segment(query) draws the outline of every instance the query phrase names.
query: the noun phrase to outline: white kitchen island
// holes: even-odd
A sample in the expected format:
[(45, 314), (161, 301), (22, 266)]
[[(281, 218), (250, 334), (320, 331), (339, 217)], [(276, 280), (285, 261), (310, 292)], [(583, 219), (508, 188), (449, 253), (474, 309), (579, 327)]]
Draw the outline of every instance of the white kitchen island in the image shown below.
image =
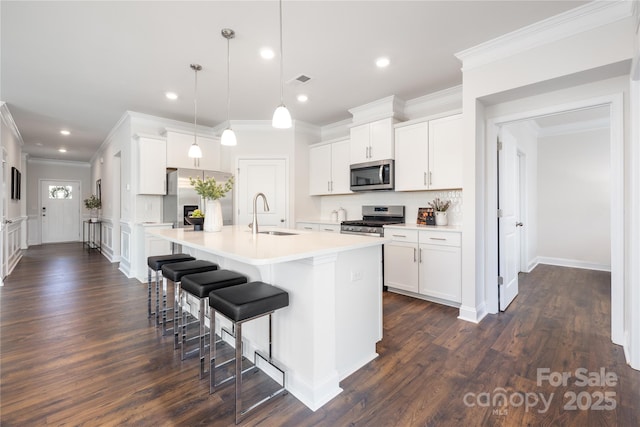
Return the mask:
[[(287, 369), (286, 389), (312, 410), (318, 409), (342, 391), (338, 382), (362, 367), (377, 356), (376, 343), (382, 339), (382, 244), (390, 241), (385, 238), (279, 229), (296, 235), (253, 234), (244, 226), (225, 226), (221, 232), (197, 232), (190, 229), (149, 229), (149, 234), (182, 245), (182, 251), (187, 252), (199, 259), (205, 259), (218, 263), (220, 267), (244, 273), (252, 280), (258, 280), (280, 287), (289, 293), (290, 305), (273, 314), (273, 357)], [(267, 350), (268, 324), (265, 317), (246, 324), (242, 331), (246, 340), (244, 353), (251, 358), (255, 349)]]

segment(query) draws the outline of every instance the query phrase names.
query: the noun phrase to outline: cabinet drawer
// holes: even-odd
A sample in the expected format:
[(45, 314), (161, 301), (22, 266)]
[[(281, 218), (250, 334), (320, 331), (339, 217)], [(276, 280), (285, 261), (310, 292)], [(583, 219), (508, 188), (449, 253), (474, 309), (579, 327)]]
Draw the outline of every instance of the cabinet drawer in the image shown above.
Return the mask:
[(296, 224), (296, 228), (298, 229), (312, 231), (318, 231), (319, 227), (317, 223), (307, 223), (299, 222)]
[(324, 232), (329, 232), (340, 233), (340, 225), (322, 224), (318, 224), (318, 230)]
[(418, 230), (400, 229), (389, 228), (385, 228), (384, 233), (385, 237), (393, 239), (394, 241), (407, 242), (418, 242)]
[(421, 244), (430, 244), (448, 246), (461, 246), (461, 234), (457, 232), (449, 232), (427, 231), (420, 231), (420, 236), (419, 236)]

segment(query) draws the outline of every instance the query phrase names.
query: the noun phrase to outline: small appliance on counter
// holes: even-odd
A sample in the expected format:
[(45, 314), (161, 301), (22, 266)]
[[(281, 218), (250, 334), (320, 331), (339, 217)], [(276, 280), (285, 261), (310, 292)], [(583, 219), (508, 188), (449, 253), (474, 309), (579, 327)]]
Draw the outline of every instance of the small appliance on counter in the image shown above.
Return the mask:
[(384, 225), (405, 223), (405, 206), (397, 205), (388, 205), (376, 206), (366, 205), (362, 207), (363, 220), (359, 220), (341, 221), (341, 233), (346, 234), (356, 234), (380, 237), (384, 236)]
[(337, 210), (337, 221), (341, 223), (346, 220), (347, 214), (345, 209), (341, 207)]

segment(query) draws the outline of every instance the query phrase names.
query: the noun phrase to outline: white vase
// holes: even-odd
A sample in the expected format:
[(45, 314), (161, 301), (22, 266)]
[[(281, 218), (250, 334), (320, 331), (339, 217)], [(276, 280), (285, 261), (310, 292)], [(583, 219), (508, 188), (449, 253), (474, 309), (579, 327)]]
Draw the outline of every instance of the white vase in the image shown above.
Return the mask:
[(445, 211), (436, 211), (435, 214), (435, 219), (436, 225), (442, 226), (447, 225), (448, 225), (448, 219), (447, 212)]
[(219, 200), (215, 200), (207, 199), (205, 208), (204, 229), (205, 232), (218, 232), (222, 230), (223, 224), (223, 220), (222, 213), (221, 204)]
[(91, 209), (90, 212), (90, 221), (93, 222), (97, 222), (98, 220), (98, 210), (96, 209)]

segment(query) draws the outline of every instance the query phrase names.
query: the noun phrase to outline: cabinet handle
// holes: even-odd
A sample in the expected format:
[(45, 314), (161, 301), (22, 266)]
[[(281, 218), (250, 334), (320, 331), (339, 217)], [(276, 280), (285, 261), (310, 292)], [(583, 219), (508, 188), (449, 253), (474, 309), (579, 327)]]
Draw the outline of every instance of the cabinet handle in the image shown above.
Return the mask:
[(417, 260), (416, 257), (417, 253), (417, 249), (415, 248), (413, 249), (414, 255), (414, 264)]
[(429, 171), (429, 184), (431, 187), (432, 183), (432, 173), (433, 172)]
[(330, 192), (330, 181), (328, 181), (327, 184), (327, 191)]
[(444, 238), (440, 238), (431, 237), (428, 239), (432, 240), (445, 241), (448, 239)]
[(335, 230), (328, 228), (324, 228), (323, 231), (332, 232)]
[(424, 176), (423, 181), (424, 179), (424, 184), (426, 187), (427, 183), (427, 172), (424, 172)]
[(392, 237), (398, 237), (405, 238), (408, 236), (404, 235), (393, 234)]
[(420, 249), (419, 252), (419, 263), (422, 263), (422, 249)]
[(313, 230), (313, 228), (312, 227), (308, 227), (307, 226), (303, 227), (304, 229), (309, 230)]
[(330, 181), (330, 186), (331, 190), (329, 191), (333, 192), (333, 181)]
[(372, 148), (374, 147), (370, 146), (369, 149), (369, 158), (372, 158), (373, 157), (372, 152)]

